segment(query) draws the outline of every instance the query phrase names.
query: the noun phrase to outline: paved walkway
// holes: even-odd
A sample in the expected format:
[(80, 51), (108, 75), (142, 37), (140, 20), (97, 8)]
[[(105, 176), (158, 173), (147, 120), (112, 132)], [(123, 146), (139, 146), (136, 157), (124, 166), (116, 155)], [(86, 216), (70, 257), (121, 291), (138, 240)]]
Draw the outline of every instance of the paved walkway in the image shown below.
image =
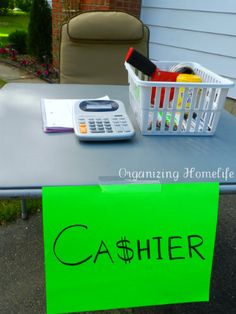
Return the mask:
[(0, 61), (0, 79), (4, 80), (6, 82), (28, 83), (46, 83), (45, 81), (38, 78), (34, 76), (34, 75), (14, 66), (6, 64)]

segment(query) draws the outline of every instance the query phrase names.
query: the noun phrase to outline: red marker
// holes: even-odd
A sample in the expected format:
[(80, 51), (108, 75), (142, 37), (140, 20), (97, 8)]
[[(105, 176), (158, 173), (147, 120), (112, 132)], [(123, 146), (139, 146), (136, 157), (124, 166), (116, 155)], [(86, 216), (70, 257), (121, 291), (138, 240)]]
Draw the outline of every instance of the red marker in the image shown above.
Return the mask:
[[(151, 81), (173, 82), (176, 82), (177, 77), (180, 73), (173, 72), (161, 71), (157, 69), (154, 73), (151, 78)], [(163, 106), (165, 95), (165, 90), (167, 90), (163, 87), (162, 89), (161, 87), (160, 104), (160, 108), (164, 107)], [(156, 91), (156, 87), (154, 87), (152, 88), (151, 97), (151, 104), (154, 105), (155, 103)], [(174, 88), (171, 88), (169, 96), (169, 101), (172, 101), (174, 96)]]

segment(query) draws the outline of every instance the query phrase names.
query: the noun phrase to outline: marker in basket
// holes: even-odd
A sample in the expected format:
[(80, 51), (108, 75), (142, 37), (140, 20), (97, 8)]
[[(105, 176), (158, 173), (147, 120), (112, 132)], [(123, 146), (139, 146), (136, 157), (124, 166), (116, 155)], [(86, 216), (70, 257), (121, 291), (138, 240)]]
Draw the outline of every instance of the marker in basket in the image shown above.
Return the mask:
[(140, 53), (132, 47), (130, 48), (129, 48), (128, 52), (125, 58), (125, 61), (130, 64), (137, 69), (143, 73), (151, 77), (155, 72), (158, 69), (154, 63), (152, 62), (146, 57)]
[[(179, 73), (172, 72), (162, 71), (152, 62), (147, 58), (133, 48), (131, 47), (128, 52), (126, 56), (125, 61), (130, 64), (143, 73), (149, 76), (151, 81), (154, 81), (175, 82), (177, 77)], [(164, 107), (163, 106), (165, 94), (165, 88), (161, 88), (160, 104), (160, 108)], [(152, 87), (151, 98), (151, 104), (154, 105), (155, 101), (156, 91), (156, 87)], [(169, 99), (170, 101), (173, 100), (174, 94), (174, 88), (171, 88)]]

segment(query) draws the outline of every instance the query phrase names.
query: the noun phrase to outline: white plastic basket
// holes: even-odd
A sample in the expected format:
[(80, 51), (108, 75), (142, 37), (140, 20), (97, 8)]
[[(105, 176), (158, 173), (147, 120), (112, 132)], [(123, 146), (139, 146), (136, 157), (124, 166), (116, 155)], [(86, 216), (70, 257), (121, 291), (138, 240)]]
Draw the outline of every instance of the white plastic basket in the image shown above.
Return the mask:
[[(224, 104), (229, 88), (234, 86), (233, 82), (218, 75), (205, 68), (199, 64), (192, 62), (184, 62), (185, 65), (191, 67), (197, 75), (201, 77), (202, 83), (163, 82), (154, 82), (148, 81), (148, 77), (136, 70), (129, 64), (125, 62), (125, 66), (128, 72), (129, 86), (129, 96), (131, 105), (143, 135), (194, 135), (196, 136), (213, 135), (216, 129)], [(162, 70), (167, 71), (173, 66), (179, 64), (181, 61), (159, 61), (155, 62), (156, 66)], [(154, 86), (156, 87), (155, 98), (155, 102), (151, 104), (151, 94)], [(170, 101), (170, 92), (172, 96)], [(182, 93), (180, 99), (180, 92)]]

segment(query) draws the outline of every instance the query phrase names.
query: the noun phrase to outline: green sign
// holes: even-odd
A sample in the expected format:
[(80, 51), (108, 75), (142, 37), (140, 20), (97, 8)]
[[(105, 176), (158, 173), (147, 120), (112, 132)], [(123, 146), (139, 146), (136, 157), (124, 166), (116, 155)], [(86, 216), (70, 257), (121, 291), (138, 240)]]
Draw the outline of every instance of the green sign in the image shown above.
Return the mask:
[(134, 185), (59, 187), (43, 188), (43, 217), (45, 260), (47, 314), (63, 313), (166, 304), (202, 301), (208, 301), (216, 230), (219, 188), (217, 183), (194, 183), (196, 184)]

